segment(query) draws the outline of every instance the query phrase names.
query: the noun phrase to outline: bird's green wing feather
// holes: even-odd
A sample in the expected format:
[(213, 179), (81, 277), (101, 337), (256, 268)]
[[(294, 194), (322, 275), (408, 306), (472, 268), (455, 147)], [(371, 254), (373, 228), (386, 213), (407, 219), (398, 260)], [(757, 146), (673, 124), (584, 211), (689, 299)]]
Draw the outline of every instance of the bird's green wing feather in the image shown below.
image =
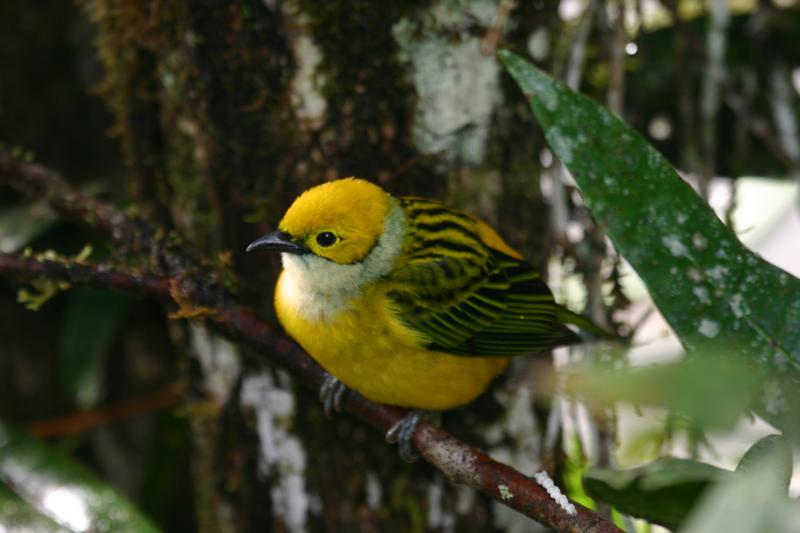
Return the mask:
[(474, 220), (465, 215), (447, 209), (435, 202), (417, 199), (400, 199), (409, 219), (410, 237), (404, 251), (409, 260), (390, 274), (394, 289), (390, 294), (399, 317), (406, 325), (420, 334), (430, 349), (461, 355), (505, 356), (539, 352), (560, 345), (579, 341), (578, 337), (559, 321), (559, 308), (545, 284), (529, 264), (486, 246), (478, 236)]
[[(540, 352), (560, 345), (578, 342), (579, 338), (558, 320), (558, 307), (546, 286), (535, 272), (525, 263), (497, 252), (489, 260), (489, 270), (477, 288), (454, 295), (449, 287), (443, 287), (444, 294), (438, 296), (430, 286), (421, 295), (402, 291), (393, 293), (399, 315), (405, 324), (429, 339), (428, 348), (460, 355), (491, 355), (504, 356)], [(432, 279), (429, 273), (425, 278)]]

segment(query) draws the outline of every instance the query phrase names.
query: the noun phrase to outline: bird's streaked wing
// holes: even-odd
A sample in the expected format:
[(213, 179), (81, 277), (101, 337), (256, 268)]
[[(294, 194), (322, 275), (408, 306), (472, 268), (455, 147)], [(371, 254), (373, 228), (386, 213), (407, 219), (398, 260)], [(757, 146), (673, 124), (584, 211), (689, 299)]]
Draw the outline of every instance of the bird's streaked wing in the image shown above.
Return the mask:
[(515, 355), (543, 351), (552, 347), (577, 341), (577, 337), (557, 320), (557, 306), (548, 288), (529, 264), (487, 246), (480, 238), (476, 221), (467, 215), (446, 208), (437, 202), (418, 198), (399, 198), (409, 221), (409, 237), (405, 245), (406, 262), (389, 274), (394, 287), (390, 293), (400, 318), (404, 323), (427, 339), (429, 348), (460, 355)]

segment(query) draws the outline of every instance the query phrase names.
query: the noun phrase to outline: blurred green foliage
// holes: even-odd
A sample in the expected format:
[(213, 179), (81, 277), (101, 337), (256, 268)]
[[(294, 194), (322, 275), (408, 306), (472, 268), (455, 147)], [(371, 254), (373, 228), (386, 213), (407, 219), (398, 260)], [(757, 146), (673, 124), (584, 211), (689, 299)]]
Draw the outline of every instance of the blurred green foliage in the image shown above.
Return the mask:
[[(0, 493), (5, 495), (4, 509), (13, 504), (9, 491), (26, 503), (21, 508), (26, 511), (12, 513), (9, 518), (23, 529), (32, 530), (43, 526), (48, 527), (53, 521), (66, 531), (129, 531), (133, 533), (151, 533), (159, 531), (154, 525), (129, 503), (120, 497), (115, 491), (61, 454), (5, 423), (0, 423)], [(2, 513), (4, 527), (12, 525), (5, 523), (7, 513)]]

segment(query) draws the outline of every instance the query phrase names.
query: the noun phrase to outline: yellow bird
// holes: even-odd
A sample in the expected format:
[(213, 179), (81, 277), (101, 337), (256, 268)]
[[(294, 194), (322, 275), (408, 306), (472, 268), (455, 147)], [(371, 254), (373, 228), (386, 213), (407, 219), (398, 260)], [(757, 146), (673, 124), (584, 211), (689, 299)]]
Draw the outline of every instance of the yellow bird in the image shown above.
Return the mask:
[(363, 179), (347, 178), (322, 184), (305, 191), (288, 209), (277, 230), (254, 241), (246, 249), (281, 251), (283, 267), (275, 291), (275, 307), (282, 326), (331, 376), (319, 391), (327, 413), (338, 408), (347, 386), (373, 401), (414, 409), (406, 419), (386, 435), (388, 440), (399, 441), (402, 458), (413, 461), (411, 438), (423, 411), (443, 411), (467, 404), (483, 392), (492, 380), (508, 366), (509, 356), (539, 352), (581, 340), (563, 324), (570, 323), (592, 330), (594, 325), (558, 305), (536, 271), (492, 229), (481, 221), (430, 199), (391, 196), (380, 187)]

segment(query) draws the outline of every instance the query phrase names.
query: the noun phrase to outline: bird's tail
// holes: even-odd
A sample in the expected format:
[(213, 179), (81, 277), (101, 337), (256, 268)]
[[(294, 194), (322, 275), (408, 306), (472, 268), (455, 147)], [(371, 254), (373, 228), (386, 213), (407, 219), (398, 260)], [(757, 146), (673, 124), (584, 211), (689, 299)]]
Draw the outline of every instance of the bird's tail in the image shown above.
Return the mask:
[(603, 339), (619, 339), (618, 335), (596, 324), (590, 320), (559, 305), (557, 308), (557, 319), (560, 323), (574, 326), (579, 329), (578, 335), (582, 340)]

